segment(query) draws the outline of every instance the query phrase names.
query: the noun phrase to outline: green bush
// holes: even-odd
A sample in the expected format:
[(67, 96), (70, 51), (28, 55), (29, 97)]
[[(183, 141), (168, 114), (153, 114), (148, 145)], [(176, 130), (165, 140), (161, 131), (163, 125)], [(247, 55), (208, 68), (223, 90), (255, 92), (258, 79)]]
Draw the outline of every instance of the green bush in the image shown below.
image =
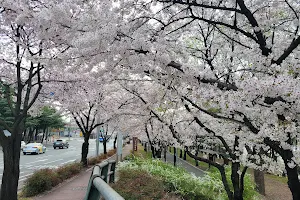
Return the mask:
[(42, 169), (34, 172), (34, 174), (27, 179), (22, 190), (22, 196), (27, 197), (35, 196), (36, 195), (51, 189), (53, 187), (54, 187), (65, 180), (70, 178), (79, 173), (83, 167), (81, 163), (74, 163), (66, 165), (65, 165), (56, 169)]
[(51, 169), (42, 169), (37, 171), (34, 174), (25, 181), (25, 184), (22, 191), (22, 195), (25, 197), (27, 197), (34, 196), (50, 189), (55, 185), (52, 183), (58, 183), (61, 181), (60, 180), (55, 172)]
[(73, 163), (71, 164), (65, 165), (60, 167), (56, 170), (55, 170), (59, 178), (62, 180), (68, 179), (79, 173), (83, 167), (81, 163)]
[(124, 199), (129, 200), (138, 200), (142, 199), (144, 200), (161, 199), (164, 195), (164, 187), (161, 187), (164, 185), (163, 181), (159, 178), (152, 176), (145, 171), (136, 169), (132, 169), (134, 170), (120, 170), (119, 173), (119, 181), (118, 181), (114, 184), (112, 186)]

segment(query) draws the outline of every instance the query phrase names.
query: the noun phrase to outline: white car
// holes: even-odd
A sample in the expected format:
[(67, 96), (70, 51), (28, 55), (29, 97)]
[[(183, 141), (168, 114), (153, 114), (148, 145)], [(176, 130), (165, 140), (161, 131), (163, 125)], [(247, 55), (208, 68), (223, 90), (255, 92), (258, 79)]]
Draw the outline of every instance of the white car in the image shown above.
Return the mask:
[(27, 144), (23, 141), (21, 141), (21, 149), (23, 152), (23, 149), (26, 145)]

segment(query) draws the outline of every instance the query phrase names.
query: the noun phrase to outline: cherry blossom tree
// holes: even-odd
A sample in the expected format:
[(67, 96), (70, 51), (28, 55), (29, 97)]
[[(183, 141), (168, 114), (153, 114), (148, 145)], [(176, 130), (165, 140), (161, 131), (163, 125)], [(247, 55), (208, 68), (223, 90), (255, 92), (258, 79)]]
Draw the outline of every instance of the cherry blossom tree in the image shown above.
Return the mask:
[[(135, 6), (138, 13), (132, 12), (130, 17), (134, 26), (131, 49), (135, 49), (135, 62), (132, 67), (149, 74), (163, 85), (176, 92), (177, 97), (181, 98), (185, 104), (201, 113), (205, 113), (217, 121), (223, 121), (236, 124), (239, 131), (248, 133), (248, 137), (239, 137), (240, 143), (247, 143), (249, 152), (253, 151), (274, 152), (282, 157), (289, 180), (288, 184), (294, 199), (299, 199), (299, 184), (297, 169), (299, 162), (297, 158), (298, 153), (292, 150), (298, 137), (299, 92), (297, 88), (299, 83), (298, 71), (299, 49), (300, 38), (299, 33), (299, 4), (295, 1), (252, 1), (248, 0), (224, 1), (175, 1), (171, 0), (145, 1), (127, 1), (128, 10)], [(233, 199), (241, 199), (239, 192), (234, 192)], [(269, 165), (261, 164), (255, 167), (265, 168)], [(235, 177), (242, 177), (238, 173)]]
[[(4, 95), (14, 119), (12, 125), (1, 119), (0, 137), (0, 141), (4, 154), (4, 169), (1, 188), (1, 199), (17, 199), (17, 193), (19, 174), (20, 146), (22, 133), (24, 129), (25, 120), (29, 111), (33, 107), (42, 91), (42, 86), (47, 83), (52, 82), (65, 82), (63, 74), (56, 73), (60, 70), (71, 69), (76, 73), (76, 68), (74, 63), (83, 63), (83, 57), (87, 59), (93, 57), (95, 63), (99, 63), (103, 57), (101, 55), (108, 51), (109, 43), (114, 40), (113, 28), (116, 24), (107, 22), (113, 18), (110, 6), (112, 2), (108, 1), (95, 2), (91, 1), (86, 2), (82, 1), (46, 1), (13, 1), (5, 0), (0, 2), (1, 23), (0, 27), (1, 43), (0, 70), (1, 70), (0, 80), (5, 89)], [(103, 51), (96, 54), (91, 51), (88, 39), (98, 37), (96, 44), (93, 39), (93, 44)], [(10, 137), (4, 136), (4, 129), (12, 133)], [(107, 34), (107, 27), (111, 32)], [(109, 24), (113, 25), (110, 27), (106, 26)], [(103, 8), (104, 12), (99, 11)], [(91, 69), (85, 68), (90, 71)]]

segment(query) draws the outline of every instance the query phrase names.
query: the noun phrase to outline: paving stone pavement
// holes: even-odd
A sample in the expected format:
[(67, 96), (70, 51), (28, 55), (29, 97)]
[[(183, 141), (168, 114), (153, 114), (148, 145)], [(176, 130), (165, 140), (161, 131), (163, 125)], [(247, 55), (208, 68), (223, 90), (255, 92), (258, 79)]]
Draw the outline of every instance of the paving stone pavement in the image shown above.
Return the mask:
[[(83, 200), (85, 196), (89, 180), (92, 172), (92, 168), (82, 172), (77, 176), (68, 180), (50, 191), (51, 192), (46, 192), (46, 193), (39, 196), (33, 198), (33, 200)], [(132, 145), (128, 144), (130, 145), (126, 145), (123, 149), (123, 154), (122, 156), (123, 158), (130, 154), (130, 150), (132, 150)], [(117, 156), (113, 156), (108, 160), (115, 160)]]

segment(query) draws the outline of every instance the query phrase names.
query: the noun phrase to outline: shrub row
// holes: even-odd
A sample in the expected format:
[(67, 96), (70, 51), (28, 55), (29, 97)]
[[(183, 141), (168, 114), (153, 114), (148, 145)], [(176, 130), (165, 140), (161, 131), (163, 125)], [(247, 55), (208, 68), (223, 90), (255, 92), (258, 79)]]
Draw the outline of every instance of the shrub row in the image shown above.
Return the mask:
[(22, 196), (27, 197), (35, 196), (36, 195), (48, 190), (62, 182), (67, 179), (72, 177), (80, 172), (83, 167), (81, 163), (71, 163), (73, 164), (68, 164), (60, 167), (56, 169), (51, 169), (47, 168), (35, 171), (33, 175), (28, 178), (25, 182), (25, 184), (22, 190)]
[(88, 165), (94, 165), (101, 162), (101, 161), (110, 157), (116, 153), (116, 150), (114, 149), (110, 150), (106, 153), (108, 154), (102, 154), (98, 156), (94, 157), (88, 158)]
[(112, 186), (124, 199), (129, 200), (137, 200), (141, 199), (146, 200), (158, 199), (162, 199), (166, 192), (165, 191), (164, 184), (162, 180), (147, 173), (147, 171), (136, 169), (134, 170), (123, 170), (119, 171), (119, 179), (116, 183), (112, 184)]
[[(47, 168), (35, 171), (32, 176), (29, 177), (25, 182), (24, 186), (22, 190), (22, 197), (30, 197), (34, 196), (51, 189), (52, 187), (56, 186), (61, 183), (65, 180), (70, 178), (80, 173), (83, 168), (83, 164), (75, 162), (77, 163), (68, 164), (60, 167), (56, 169), (51, 169)], [(96, 157), (89, 158), (88, 160), (88, 164), (90, 165), (94, 165), (101, 162), (103, 160), (115, 154), (115, 150), (111, 150), (105, 155), (100, 155)]]

